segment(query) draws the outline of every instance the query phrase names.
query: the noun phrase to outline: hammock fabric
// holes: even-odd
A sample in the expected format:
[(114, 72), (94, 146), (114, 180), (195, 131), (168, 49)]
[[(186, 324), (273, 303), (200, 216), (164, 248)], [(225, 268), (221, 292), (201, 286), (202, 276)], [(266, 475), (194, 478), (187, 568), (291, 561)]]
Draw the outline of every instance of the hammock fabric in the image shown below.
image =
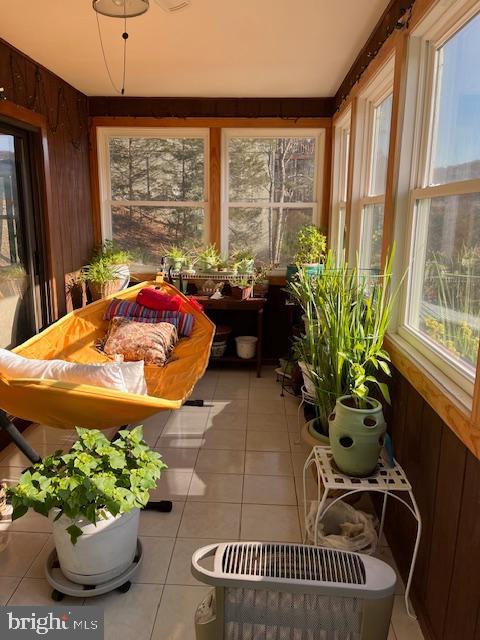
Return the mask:
[[(192, 393), (194, 386), (207, 367), (214, 333), (214, 325), (203, 313), (173, 286), (163, 282), (156, 285), (162, 292), (171, 295), (181, 295), (183, 302), (181, 310), (193, 314), (195, 318), (195, 325), (191, 336), (180, 340), (174, 351), (172, 360), (164, 367), (145, 365), (148, 395), (144, 396), (88, 385), (81, 385), (41, 379), (12, 379), (0, 376), (0, 408), (6, 412), (17, 417), (59, 428), (81, 427), (103, 429), (139, 422), (162, 410), (178, 409)], [(104, 311), (113, 297), (134, 301), (141, 288), (156, 283), (144, 282), (91, 304), (84, 308), (68, 314), (45, 330), (12, 351), (25, 357), (43, 359), (59, 359), (80, 363), (99, 363), (111, 361), (95, 347), (96, 342), (104, 337), (108, 327), (108, 321), (103, 320)]]

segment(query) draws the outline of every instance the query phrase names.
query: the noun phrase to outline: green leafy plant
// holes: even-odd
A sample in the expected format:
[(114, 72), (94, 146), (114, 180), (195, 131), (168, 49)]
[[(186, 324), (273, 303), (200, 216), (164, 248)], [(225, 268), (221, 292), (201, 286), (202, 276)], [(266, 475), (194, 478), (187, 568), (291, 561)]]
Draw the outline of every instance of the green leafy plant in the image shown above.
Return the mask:
[(174, 263), (182, 263), (186, 262), (187, 258), (187, 254), (184, 249), (175, 245), (171, 245), (173, 246), (169, 247), (165, 255), (166, 257)]
[(339, 396), (351, 395), (354, 406), (362, 409), (372, 388), (377, 387), (388, 403), (389, 399), (388, 386), (381, 379), (380, 375), (390, 376), (389, 355), (383, 348), (383, 341), (389, 322), (396, 293), (391, 291), (391, 281), (393, 253), (389, 258), (382, 274), (373, 280), (363, 275), (357, 266), (350, 268), (345, 261), (337, 269), (334, 256), (329, 251), (326, 260), (324, 273), (319, 277), (311, 277), (305, 269), (300, 268), (296, 277), (288, 286), (289, 293), (301, 306), (304, 312), (305, 332), (295, 343), (295, 356), (306, 364), (314, 385), (318, 419), (324, 432), (328, 430), (328, 418)]
[(92, 262), (98, 262), (96, 261), (104, 262), (111, 265), (130, 264), (133, 259), (132, 252), (122, 249), (120, 245), (114, 241), (110, 240), (106, 240), (103, 244), (94, 254)]
[(8, 265), (0, 268), (0, 280), (22, 279), (26, 276), (26, 272), (23, 266), (19, 264)]
[(218, 265), (221, 261), (221, 256), (215, 245), (211, 244), (199, 250), (198, 255), (198, 261), (202, 264), (203, 268), (211, 270), (216, 269)]
[(57, 451), (23, 473), (17, 485), (8, 489), (13, 508), (12, 520), (17, 519), (26, 514), (29, 508), (48, 518), (52, 509), (58, 510), (55, 521), (65, 514), (72, 522), (67, 530), (74, 545), (82, 532), (75, 522), (80, 519), (85, 519), (94, 524), (110, 515), (114, 516), (146, 506), (150, 490), (154, 488), (162, 470), (166, 468), (158, 453), (150, 449), (143, 439), (143, 427), (137, 427), (129, 431), (120, 431), (118, 440), (111, 442), (98, 430), (76, 428), (79, 438), (68, 453)]
[(314, 225), (306, 225), (301, 227), (297, 235), (297, 251), (295, 255), (294, 261), (297, 265), (310, 264), (315, 264), (323, 262), (325, 256), (326, 246), (326, 236)]
[(91, 262), (83, 271), (81, 278), (86, 282), (100, 284), (105, 284), (117, 280), (119, 276), (115, 271), (112, 264), (106, 258), (100, 259), (100, 258)]

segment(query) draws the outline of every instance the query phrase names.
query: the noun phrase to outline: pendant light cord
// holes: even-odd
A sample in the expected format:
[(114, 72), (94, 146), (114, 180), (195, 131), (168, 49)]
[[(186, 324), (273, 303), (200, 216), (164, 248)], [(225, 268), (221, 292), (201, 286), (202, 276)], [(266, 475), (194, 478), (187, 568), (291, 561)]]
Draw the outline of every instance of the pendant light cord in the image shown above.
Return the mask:
[(122, 36), (124, 40), (123, 63), (122, 89), (118, 89), (113, 79), (109, 68), (102, 37), (98, 12), (95, 12), (96, 14), (97, 27), (101, 49), (105, 67), (111, 84), (115, 92), (120, 95), (124, 95), (125, 91), (126, 67), (126, 48), (128, 36), (126, 32), (126, 16), (124, 19), (125, 30)]

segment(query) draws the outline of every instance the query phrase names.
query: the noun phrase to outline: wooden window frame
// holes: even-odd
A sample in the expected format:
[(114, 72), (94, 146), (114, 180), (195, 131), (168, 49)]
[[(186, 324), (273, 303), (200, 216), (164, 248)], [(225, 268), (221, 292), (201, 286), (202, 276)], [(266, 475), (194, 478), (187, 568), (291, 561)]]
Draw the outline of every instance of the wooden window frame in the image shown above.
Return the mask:
[(334, 122), (333, 129), (332, 180), (332, 192), (331, 213), (329, 221), (329, 245), (333, 248), (338, 263), (340, 261), (344, 248), (346, 219), (349, 196), (348, 192), (350, 168), (350, 156), (352, 121), (352, 105), (348, 106)]

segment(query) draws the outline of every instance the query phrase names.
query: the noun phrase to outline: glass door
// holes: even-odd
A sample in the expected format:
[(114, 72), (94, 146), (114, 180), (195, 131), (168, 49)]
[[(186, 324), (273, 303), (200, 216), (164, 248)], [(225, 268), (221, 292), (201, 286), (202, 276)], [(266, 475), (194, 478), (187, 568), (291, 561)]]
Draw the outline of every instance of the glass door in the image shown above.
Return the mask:
[(42, 257), (42, 227), (39, 213), (40, 199), (34, 197), (34, 166), (32, 162), (32, 137), (30, 132), (5, 125), (0, 122), (0, 348), (11, 348), (21, 343), (30, 337), (45, 324), (46, 304), (45, 295), (45, 278)]

